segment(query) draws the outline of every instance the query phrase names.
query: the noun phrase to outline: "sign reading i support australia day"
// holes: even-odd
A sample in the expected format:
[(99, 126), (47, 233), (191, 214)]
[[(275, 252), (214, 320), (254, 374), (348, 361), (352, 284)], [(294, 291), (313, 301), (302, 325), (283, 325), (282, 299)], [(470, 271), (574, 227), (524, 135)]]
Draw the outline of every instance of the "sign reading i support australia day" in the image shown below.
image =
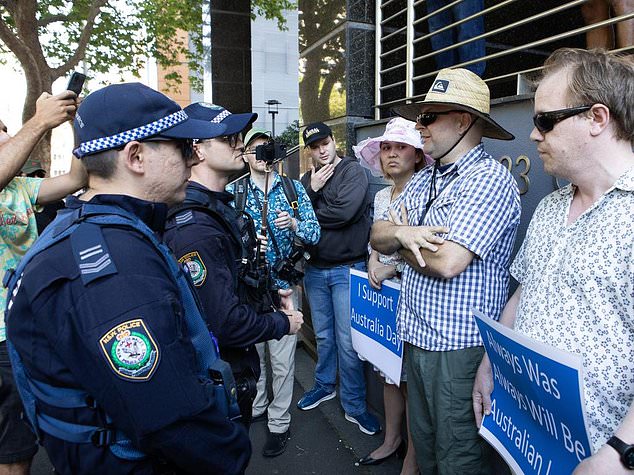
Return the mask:
[(586, 427), (582, 383), (582, 357), (555, 348), (522, 335), (488, 318), (480, 312), (474, 311), (479, 330), (492, 366), (494, 385), (491, 414), (484, 419), (479, 433), (498, 450), (516, 474), (558, 475), (571, 473), (581, 460), (591, 455), (591, 449)]
[(400, 291), (400, 286), (389, 281), (383, 281), (380, 292), (369, 285), (367, 273), (350, 269), (350, 299), (351, 331), (353, 347), (358, 354), (378, 368), (391, 380), (399, 384), (401, 374), (403, 345), (396, 331), (396, 313)]

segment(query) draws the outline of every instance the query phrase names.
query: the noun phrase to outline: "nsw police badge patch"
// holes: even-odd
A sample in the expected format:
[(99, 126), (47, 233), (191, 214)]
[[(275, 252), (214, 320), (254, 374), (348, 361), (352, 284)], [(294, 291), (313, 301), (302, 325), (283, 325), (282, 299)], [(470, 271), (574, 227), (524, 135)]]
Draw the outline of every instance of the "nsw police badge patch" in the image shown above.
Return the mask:
[(157, 367), (159, 359), (159, 349), (143, 320), (139, 318), (121, 323), (110, 330), (102, 336), (99, 342), (107, 361), (118, 376), (126, 380), (139, 381), (149, 380)]
[(204, 283), (206, 279), (207, 274), (207, 270), (201, 257), (197, 251), (193, 251), (182, 256), (178, 261), (182, 264), (186, 265), (193, 282), (196, 287), (201, 287)]

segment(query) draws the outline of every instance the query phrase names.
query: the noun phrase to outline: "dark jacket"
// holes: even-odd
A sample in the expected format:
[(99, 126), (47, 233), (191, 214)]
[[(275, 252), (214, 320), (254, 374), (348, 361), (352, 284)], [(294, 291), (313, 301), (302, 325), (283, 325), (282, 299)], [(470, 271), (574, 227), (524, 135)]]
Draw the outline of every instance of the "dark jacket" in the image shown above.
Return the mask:
[[(25, 368), (34, 379), (59, 387), (79, 388), (89, 393), (97, 403), (113, 419), (113, 424), (131, 438), (135, 445), (151, 456), (139, 461), (124, 460), (113, 455), (108, 446), (98, 447), (92, 444), (73, 444), (43, 433), (42, 441), (58, 474), (156, 474), (162, 459), (181, 473), (240, 473), (249, 461), (250, 445), (247, 433), (241, 425), (230, 421), (216, 408), (213, 396), (197, 375), (195, 350), (185, 329), (184, 312), (177, 286), (161, 255), (138, 231), (104, 224), (101, 228), (109, 257), (116, 266), (116, 273), (102, 276), (84, 285), (70, 240), (66, 238), (34, 257), (25, 270), (20, 287), (7, 318), (8, 337), (22, 357)], [(131, 380), (122, 376), (112, 353), (104, 350), (103, 339), (117, 327), (132, 320), (141, 320), (147, 343), (155, 352), (156, 369), (144, 380)], [(164, 205), (116, 195), (98, 195), (90, 201), (97, 205), (118, 206), (137, 216), (158, 233), (162, 231), (166, 213)], [(47, 412), (61, 420), (100, 427), (105, 423), (102, 411), (90, 408), (72, 409), (50, 408)], [(78, 208), (82, 203), (72, 196), (67, 199), (68, 208)]]
[(196, 203), (201, 205), (197, 199), (193, 199), (193, 190), (201, 191), (208, 203), (225, 219), (219, 219), (202, 210), (194, 209), (179, 211), (168, 219), (163, 239), (174, 253), (179, 261), (188, 267), (207, 317), (209, 326), (218, 340), (221, 357), (230, 363), (238, 385), (240, 377), (248, 373), (258, 380), (260, 372), (260, 362), (254, 344), (272, 339), (279, 339), (289, 332), (289, 318), (281, 312), (271, 311), (258, 313), (253, 307), (245, 302), (242, 285), (238, 277), (241, 257), (241, 245), (237, 223), (238, 213), (229, 204), (233, 199), (233, 195), (226, 192), (214, 192), (192, 181), (188, 186), (188, 194), (185, 203)]
[(370, 213), (370, 199), (368, 187), (368, 179), (365, 171), (354, 158), (344, 157), (335, 168), (334, 173), (323, 188), (315, 193), (310, 186), (311, 171), (307, 172), (301, 180), (310, 198), (321, 228), (321, 238), (318, 244), (310, 248), (311, 259), (309, 263), (317, 267), (331, 267), (365, 260), (367, 253), (367, 246), (371, 224)]

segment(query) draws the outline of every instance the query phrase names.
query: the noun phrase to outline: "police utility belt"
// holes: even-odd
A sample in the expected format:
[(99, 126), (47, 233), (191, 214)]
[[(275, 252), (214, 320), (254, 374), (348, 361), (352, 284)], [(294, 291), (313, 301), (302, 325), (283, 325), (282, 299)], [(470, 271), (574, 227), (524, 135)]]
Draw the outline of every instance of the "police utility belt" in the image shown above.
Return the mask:
[[(12, 297), (27, 265), (36, 255), (69, 236), (78, 267), (80, 260), (78, 252), (86, 242), (96, 242), (107, 248), (100, 226), (124, 226), (138, 231), (157, 249), (163, 258), (177, 287), (184, 310), (184, 318), (196, 355), (197, 371), (202, 383), (211, 387), (217, 407), (229, 420), (241, 417), (236, 397), (236, 387), (229, 364), (220, 358), (216, 340), (205, 324), (198, 299), (188, 274), (180, 267), (168, 248), (156, 238), (153, 231), (139, 218), (116, 206), (94, 205), (86, 202), (81, 208), (60, 213), (55, 221), (48, 227), (23, 258), (16, 270), (8, 270), (2, 283), (8, 288), (8, 295)], [(65, 441), (78, 444), (92, 444), (98, 447), (108, 446), (113, 454), (123, 459), (134, 460), (144, 459), (147, 455), (135, 447), (132, 441), (112, 424), (112, 420), (89, 394), (79, 388), (61, 388), (36, 380), (29, 375), (11, 341), (7, 341), (16, 384), (24, 404), (25, 412), (38, 440), (42, 432)], [(100, 410), (106, 423), (101, 427), (79, 424), (58, 419), (43, 411), (40, 402), (55, 408)], [(87, 286), (92, 280), (117, 272), (113, 262), (103, 272), (91, 273), (81, 273), (83, 284)], [(7, 301), (6, 313), (10, 311), (13, 298)]]

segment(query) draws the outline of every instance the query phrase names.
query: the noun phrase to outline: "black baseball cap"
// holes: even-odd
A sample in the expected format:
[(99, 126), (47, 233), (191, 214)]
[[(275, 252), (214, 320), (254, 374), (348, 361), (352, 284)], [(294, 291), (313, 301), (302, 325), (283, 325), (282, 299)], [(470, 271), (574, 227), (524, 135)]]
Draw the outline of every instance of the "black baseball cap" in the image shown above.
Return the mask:
[(330, 136), (332, 136), (332, 131), (329, 126), (321, 122), (316, 122), (307, 125), (303, 131), (302, 135), (305, 147), (306, 147), (315, 142)]

